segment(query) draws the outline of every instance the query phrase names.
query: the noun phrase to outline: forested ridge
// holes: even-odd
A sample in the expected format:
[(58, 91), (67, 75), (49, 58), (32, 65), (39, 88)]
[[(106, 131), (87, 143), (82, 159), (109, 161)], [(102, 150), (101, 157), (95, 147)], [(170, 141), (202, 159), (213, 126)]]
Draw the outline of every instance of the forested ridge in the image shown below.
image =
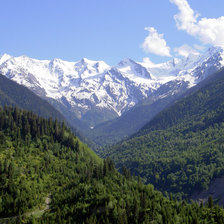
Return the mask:
[[(96, 149), (97, 147), (93, 142), (88, 139), (77, 129), (78, 119), (73, 116), (69, 116), (69, 112), (62, 108), (62, 104), (57, 105), (53, 99), (49, 100), (51, 104), (45, 100), (35, 94), (25, 86), (20, 85), (13, 81), (0, 74), (0, 106), (4, 107), (5, 106), (13, 106), (22, 109), (31, 111), (44, 118), (49, 118), (56, 119), (61, 122), (66, 121), (66, 124), (71, 128), (73, 133), (78, 136), (80, 140), (88, 144), (91, 148)], [(64, 119), (66, 116), (69, 120)], [(76, 124), (76, 126), (73, 125)]]
[[(188, 204), (184, 201), (178, 201), (171, 196), (165, 197), (159, 192), (155, 190), (152, 185), (144, 185), (140, 178), (131, 177), (129, 170), (123, 167), (123, 175), (117, 172), (113, 163), (110, 159), (101, 160), (70, 131), (65, 124), (51, 119), (46, 119), (39, 117), (32, 112), (19, 110), (18, 108), (4, 107), (0, 109), (0, 184), (0, 222), (7, 223), (185, 223), (224, 223), (224, 210), (213, 204), (211, 197), (206, 205), (195, 203)], [(51, 203), (42, 216), (28, 215), (30, 212), (43, 206), (45, 197), (51, 197)]]
[(27, 88), (21, 85), (20, 85), (13, 81), (0, 74), (0, 105), (3, 106), (7, 105), (16, 106), (25, 110), (29, 110), (32, 111), (42, 117), (47, 118), (53, 117), (52, 118), (54, 119), (58, 118), (57, 119), (61, 121), (65, 120), (65, 119), (59, 111), (58, 111), (46, 101), (42, 99)]
[(180, 100), (176, 103), (158, 114), (155, 118), (142, 128), (139, 132), (128, 139), (104, 151), (104, 156), (110, 156), (115, 162), (119, 169), (124, 165), (129, 168), (131, 172), (144, 178), (146, 183), (151, 183), (158, 189), (164, 192), (171, 192), (180, 197), (189, 198), (195, 190), (201, 190), (207, 188), (213, 178), (224, 176), (224, 81), (224, 72), (223, 70), (216, 74), (200, 89), (196, 92)]
[(40, 118), (32, 112), (26, 111), (22, 111), (17, 108), (6, 107), (0, 110), (0, 148), (1, 152), (0, 157), (1, 181), (1, 200), (0, 213), (2, 217), (6, 216), (10, 216), (28, 211), (34, 207), (42, 204), (45, 196), (54, 192), (56, 187), (62, 186), (68, 183), (70, 179), (78, 177), (79, 172), (88, 171), (88, 167), (94, 164), (99, 164), (101, 161), (93, 152), (73, 135), (70, 129), (66, 127), (65, 123), (60, 123), (56, 120)]

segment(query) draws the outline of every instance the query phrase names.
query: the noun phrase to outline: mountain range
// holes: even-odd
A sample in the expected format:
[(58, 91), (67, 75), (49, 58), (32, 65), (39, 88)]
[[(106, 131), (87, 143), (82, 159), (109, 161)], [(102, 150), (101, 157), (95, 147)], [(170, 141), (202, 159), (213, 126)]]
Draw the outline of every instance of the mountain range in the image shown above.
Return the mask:
[[(150, 62), (136, 62), (130, 59), (126, 59), (120, 62), (115, 66), (110, 66), (102, 61), (94, 61), (84, 58), (77, 62), (68, 62), (60, 59), (46, 60), (39, 60), (30, 58), (25, 56), (15, 57), (5, 54), (0, 57), (0, 73), (12, 80), (27, 87), (35, 93), (45, 99), (61, 112), (73, 126), (75, 126), (82, 131), (90, 131), (91, 135), (95, 136), (98, 131), (97, 127), (108, 126), (106, 122), (115, 123), (124, 116), (129, 117), (126, 122), (129, 123), (134, 117), (128, 113), (139, 113), (139, 109), (135, 112), (136, 108), (141, 108), (150, 105), (150, 109), (152, 116), (148, 115), (136, 122), (130, 130), (126, 127), (127, 130), (122, 133), (122, 137), (128, 136), (140, 128), (152, 118), (156, 114), (167, 106), (172, 100), (167, 100), (183, 93), (188, 89), (198, 84), (207, 77), (220, 69), (224, 64), (224, 53), (222, 48), (218, 47), (212, 47), (203, 54), (197, 56), (193, 55), (182, 59), (174, 59), (165, 63), (159, 64), (154, 64)], [(105, 131), (102, 128), (101, 133)], [(116, 139), (112, 137), (112, 140)]]

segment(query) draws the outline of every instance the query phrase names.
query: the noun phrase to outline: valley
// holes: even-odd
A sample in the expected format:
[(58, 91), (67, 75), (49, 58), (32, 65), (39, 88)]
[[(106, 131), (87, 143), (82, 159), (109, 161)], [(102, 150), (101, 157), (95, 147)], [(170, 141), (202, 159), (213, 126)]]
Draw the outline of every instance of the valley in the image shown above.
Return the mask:
[[(154, 189), (153, 184), (144, 185), (140, 178), (132, 177), (127, 169), (123, 168), (123, 175), (117, 172), (113, 163), (110, 159), (101, 159), (75, 136), (71, 132), (69, 128), (63, 123), (59, 123), (50, 119), (44, 119), (30, 112), (8, 107), (0, 108), (0, 131), (1, 137), (0, 145), (1, 193), (0, 220), (4, 223), (103, 223), (111, 222), (114, 223), (145, 223), (149, 222), (168, 223), (175, 223), (179, 221), (182, 223), (192, 223), (201, 221), (205, 221), (219, 223), (223, 223), (224, 219), (224, 211), (222, 207), (214, 206), (211, 198), (203, 207), (196, 203), (188, 203), (185, 201), (178, 201), (170, 195), (165, 197), (162, 193)], [(50, 209), (45, 209), (44, 213), (40, 214), (41, 208), (46, 201), (46, 197), (51, 191), (51, 198)]]
[[(204, 55), (150, 66), (127, 59), (112, 68), (104, 63), (83, 59), (79, 62), (64, 62), (59, 59), (51, 61), (41, 61), (24, 57), (2, 56), (0, 60), (0, 132), (0, 165), (1, 173), (0, 218), (14, 223), (53, 223), (57, 222), (100, 223), (178, 223), (195, 223), (205, 220), (216, 223), (224, 223), (224, 210), (215, 203), (223, 204), (223, 198), (221, 189), (224, 172), (224, 141), (223, 137), (224, 131), (224, 85), (223, 52), (222, 48), (211, 48)], [(51, 202), (43, 208), (46, 198), (50, 194)], [(92, 147), (93, 152), (85, 143)]]
[(0, 26), (0, 216), (0, 224), (224, 224), (224, 17), (223, 13), (224, 1), (184, 0), (128, 1), (115, 0), (111, 1), (99, 0), (53, 1), (49, 0), (27, 1), (1, 1)]
[(157, 115), (138, 132), (126, 140), (122, 141), (108, 149), (104, 149), (104, 157), (110, 156), (120, 168), (124, 165), (131, 169), (132, 173), (139, 174), (145, 179), (146, 183), (152, 183), (158, 189), (164, 192), (166, 191), (174, 193), (181, 197), (189, 197), (196, 189), (200, 190), (207, 189), (210, 182), (215, 178), (223, 176), (223, 104), (224, 100), (223, 95), (223, 85), (224, 73), (222, 69), (219, 73), (214, 74), (213, 79), (206, 81), (203, 87), (180, 100)]

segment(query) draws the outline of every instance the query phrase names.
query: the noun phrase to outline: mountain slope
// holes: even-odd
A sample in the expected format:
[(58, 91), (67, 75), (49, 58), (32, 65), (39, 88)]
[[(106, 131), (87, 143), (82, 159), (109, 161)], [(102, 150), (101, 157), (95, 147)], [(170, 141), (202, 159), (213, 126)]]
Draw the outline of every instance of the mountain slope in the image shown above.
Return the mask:
[[(198, 88), (191, 88), (198, 85), (200, 87), (205, 79), (207, 79), (219, 69), (223, 67), (223, 50), (219, 48), (211, 48), (203, 55), (182, 60), (175, 60), (159, 65), (151, 65), (148, 69), (146, 64), (143, 64), (145, 67), (156, 75), (160, 77), (162, 84), (147, 98), (143, 100), (117, 118), (98, 125), (89, 133), (89, 138), (94, 140), (97, 144), (102, 145), (113, 144), (135, 133), (153, 118), (157, 114), (168, 106), (175, 102), (178, 99), (196, 90)], [(190, 87), (192, 90), (189, 91)]]
[(186, 91), (188, 87), (188, 83), (182, 82), (176, 83), (176, 87), (174, 87), (174, 82), (169, 82), (161, 87), (156, 91), (161, 93), (166, 91), (170, 88), (173, 92), (176, 88), (179, 90), (174, 94), (170, 94), (162, 98), (158, 96), (154, 96), (150, 98), (145, 99), (129, 110), (117, 118), (103, 123), (98, 125), (93, 129), (89, 132), (87, 132), (88, 137), (97, 144), (102, 146), (105, 145), (109, 145), (114, 144), (122, 140), (135, 133), (153, 118), (157, 114), (168, 106), (175, 102), (178, 98), (182, 97), (182, 94)]
[[(183, 59), (175, 59), (166, 63), (161, 64), (141, 63), (128, 59), (121, 61), (118, 65), (111, 67), (102, 61), (92, 61), (85, 58), (77, 62), (68, 62), (58, 59), (50, 60), (38, 60), (29, 58), (24, 56), (18, 57), (14, 57), (7, 55), (0, 56), (0, 72), (9, 78), (21, 84), (26, 86), (38, 95), (48, 100), (53, 105), (57, 104), (57, 108), (63, 113), (67, 110), (66, 116), (71, 117), (75, 117), (73, 124), (83, 130), (92, 128), (101, 123), (117, 118), (144, 100), (149, 98), (152, 103), (162, 98), (172, 96), (197, 84), (211, 74), (219, 69), (224, 65), (223, 61), (223, 48), (211, 48), (201, 56), (193, 56)], [(81, 120), (78, 125), (77, 119)]]
[[(85, 137), (79, 130), (83, 128), (88, 128), (84, 124), (66, 109), (62, 104), (58, 104), (57, 101), (52, 100), (51, 104), (46, 101), (35, 94), (27, 88), (9, 79), (4, 76), (0, 75), (0, 106), (15, 106), (21, 109), (28, 110), (33, 112), (45, 118), (52, 118), (62, 122), (63, 121), (67, 121), (67, 122), (74, 133), (84, 142), (93, 148), (97, 147), (94, 143)], [(72, 124), (78, 124), (77, 127)], [(58, 112), (61, 111), (62, 113)]]
[(201, 190), (207, 188), (212, 179), (224, 175), (224, 171), (223, 167), (224, 163), (223, 145), (224, 123), (224, 69), (207, 81), (203, 87), (191, 95), (184, 98), (158, 114), (136, 134), (127, 140), (120, 143), (106, 150), (105, 155), (110, 157), (114, 160), (118, 167), (127, 166), (132, 172), (145, 178), (146, 182), (153, 183), (157, 189), (164, 191), (172, 192), (178, 195), (188, 197), (196, 190)]
[[(34, 207), (41, 204), (44, 196), (51, 194), (55, 191), (55, 186), (59, 186), (66, 183), (68, 179), (74, 177), (75, 173), (71, 174), (73, 169), (82, 169), (82, 158), (85, 157), (85, 166), (91, 161), (98, 165), (102, 161), (76, 137), (72, 134), (70, 129), (65, 126), (65, 123), (60, 123), (56, 120), (48, 119), (44, 119), (29, 111), (22, 111), (17, 108), (5, 107), (3, 110), (0, 106), (0, 133), (1, 137), (0, 144), (0, 166), (1, 192), (0, 199), (1, 197), (0, 215), (1, 217), (13, 215), (25, 212)], [(78, 159), (79, 165), (74, 164)]]
[(23, 109), (27, 110), (31, 110), (35, 113), (42, 117), (49, 118), (51, 117), (55, 119), (57, 118), (58, 120), (62, 121), (65, 119), (61, 114), (60, 112), (59, 112), (46, 101), (42, 99), (32, 92), (27, 88), (12, 81), (2, 75), (0, 75), (0, 105), (3, 106), (5, 105), (10, 106), (16, 106)]
[(113, 163), (108, 159), (102, 161), (76, 137), (72, 135), (71, 131), (64, 125), (50, 119), (47, 120), (39, 117), (31, 112), (25, 111), (21, 111), (15, 108), (0, 108), (0, 121), (0, 181), (0, 197), (1, 201), (0, 212), (0, 223), (102, 223), (145, 223), (149, 222), (164, 223), (197, 223), (201, 222), (218, 223), (223, 223), (224, 219), (224, 212), (223, 208), (213, 205), (212, 199), (204, 206), (200, 206), (196, 203), (189, 204), (164, 197), (160, 192), (154, 190), (152, 185), (143, 185), (139, 178), (137, 182), (131, 177), (127, 169), (124, 169), (124, 176), (120, 175), (115, 169)]
[[(126, 72), (122, 72), (125, 67), (121, 64), (116, 68), (111, 68), (102, 61), (91, 61), (87, 59), (83, 59), (78, 62), (66, 62), (59, 59), (55, 59), (51, 61), (42, 61), (28, 58), (24, 56), (15, 58), (10, 56), (4, 55), (1, 60), (0, 71), (9, 78), (21, 84), (25, 85), (37, 94), (47, 99), (50, 98), (55, 100), (67, 107), (67, 110), (73, 113), (77, 118), (81, 118), (88, 123), (89, 127), (97, 123), (96, 115), (98, 118), (103, 112), (106, 120), (116, 117), (125, 110), (134, 105), (136, 101), (145, 96), (146, 87), (142, 91), (139, 87), (140, 85), (147, 86), (143, 83), (149, 80), (149, 77), (146, 77), (144, 69), (144, 78), (139, 75), (137, 81), (132, 81), (126, 74), (129, 70)], [(136, 68), (133, 66), (126, 66), (125, 69), (133, 69), (135, 73)], [(90, 114), (94, 109), (96, 113)], [(103, 120), (101, 115), (101, 122), (105, 121)], [(131, 72), (132, 76), (135, 77), (135, 75)]]

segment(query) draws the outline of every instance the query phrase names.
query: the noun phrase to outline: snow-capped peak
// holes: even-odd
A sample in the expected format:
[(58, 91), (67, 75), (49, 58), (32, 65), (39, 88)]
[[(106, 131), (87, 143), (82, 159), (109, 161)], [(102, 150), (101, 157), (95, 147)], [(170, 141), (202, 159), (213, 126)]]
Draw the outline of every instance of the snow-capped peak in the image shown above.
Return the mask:
[[(25, 56), (15, 57), (5, 54), (0, 57), (0, 73), (22, 85), (26, 86), (39, 95), (46, 98), (52, 98), (67, 107), (72, 111), (80, 118), (90, 111), (93, 111), (98, 108), (103, 111), (104, 109), (114, 114), (120, 115), (147, 97), (160, 98), (178, 92), (182, 87), (188, 88), (196, 84), (211, 74), (215, 72), (224, 66), (224, 52), (223, 48), (217, 47), (213, 47), (201, 55), (192, 55), (187, 58), (180, 59), (176, 58), (164, 63), (156, 64), (147, 59), (142, 62), (137, 62), (128, 58), (123, 60), (116, 66), (111, 67), (103, 61), (95, 61), (84, 58), (79, 61), (73, 62), (66, 61), (56, 58), (52, 60), (39, 60), (30, 58)], [(183, 85), (178, 85), (181, 83), (186, 83)]]
[(52, 65), (55, 64), (61, 64), (63, 61), (61, 59), (55, 58), (50, 61), (50, 62)]
[(211, 56), (215, 54), (216, 53), (218, 53), (223, 52), (224, 48), (224, 46), (213, 46), (211, 47), (206, 51), (208, 55), (209, 54)]
[(111, 67), (104, 62), (102, 61), (95, 61), (84, 58), (82, 58), (82, 59), (74, 64), (74, 70), (78, 73), (81, 78), (86, 78), (98, 75), (103, 73), (109, 70), (110, 68)]
[(134, 60), (127, 58), (121, 61), (120, 61), (116, 67), (116, 69), (122, 73), (125, 76), (133, 78), (137, 78), (149, 79), (153, 79), (152, 75), (150, 73), (147, 69), (146, 67), (145, 67), (140, 63), (134, 61)]
[(2, 54), (4, 55), (0, 55), (0, 64), (1, 64), (10, 59), (11, 58), (13, 57), (7, 54)]
[(137, 63), (135, 61), (129, 58), (126, 58), (124, 59), (118, 63), (117, 67), (121, 66), (119, 67), (121, 67), (133, 64)]
[(101, 67), (105, 70), (110, 68), (111, 67), (104, 62), (105, 61), (100, 61), (90, 60), (86, 58), (82, 58), (80, 61), (76, 62), (76, 65), (79, 66), (95, 67)]

